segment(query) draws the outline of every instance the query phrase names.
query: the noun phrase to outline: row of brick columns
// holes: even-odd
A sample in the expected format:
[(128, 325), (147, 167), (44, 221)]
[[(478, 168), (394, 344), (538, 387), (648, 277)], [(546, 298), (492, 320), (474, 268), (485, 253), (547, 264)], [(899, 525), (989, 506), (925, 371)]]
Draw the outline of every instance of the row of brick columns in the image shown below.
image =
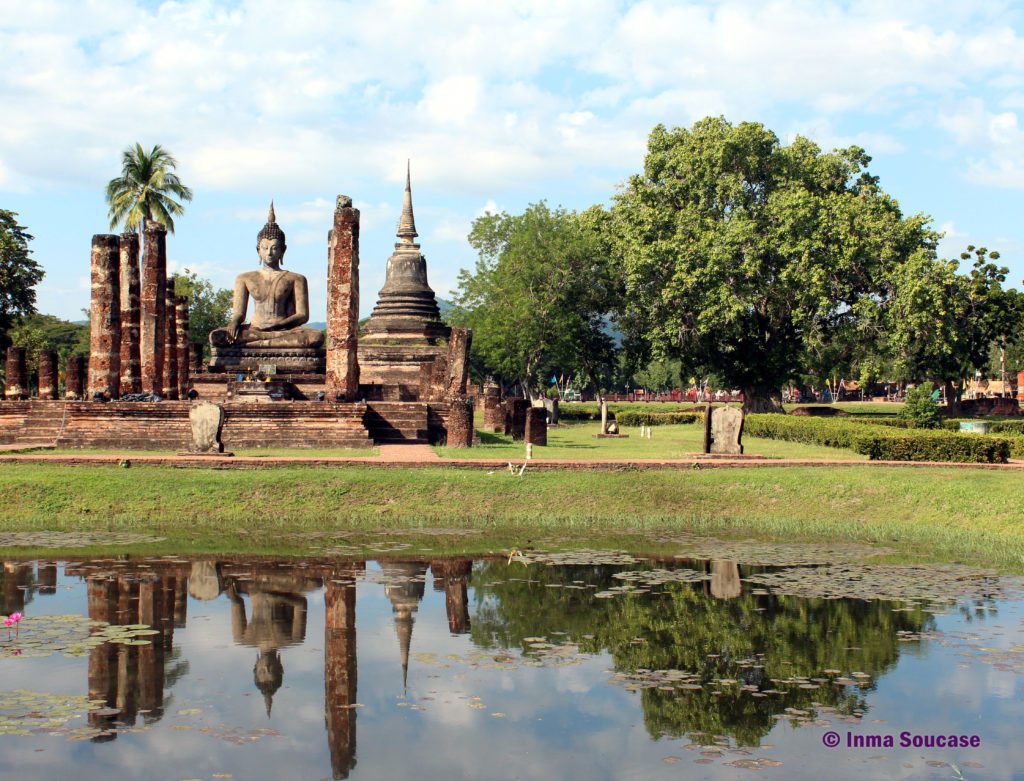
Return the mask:
[[(97, 394), (109, 398), (142, 392), (158, 394), (171, 399), (184, 398), (188, 392), (192, 351), (189, 341), (189, 306), (186, 298), (176, 296), (173, 283), (166, 275), (166, 229), (154, 221), (147, 219), (144, 234), (145, 246), (141, 276), (139, 268), (139, 238), (133, 233), (121, 235), (101, 234), (93, 235), (90, 268), (91, 296), (90, 319), (90, 350), (87, 379), (84, 360), (79, 356), (70, 356), (65, 373), (65, 400), (96, 398)], [(27, 399), (29, 394), (25, 347), (13, 346), (6, 353), (4, 398)], [(58, 398), (58, 369), (56, 352), (44, 349), (39, 356), (38, 398), (50, 400)]]
[[(88, 383), (84, 394), (76, 392), (75, 397), (93, 398), (99, 395), (110, 398), (140, 392), (160, 395), (171, 400), (187, 396), (190, 374), (188, 322), (189, 314), (187, 299), (175, 295), (173, 280), (167, 279), (166, 228), (147, 218), (144, 228), (141, 274), (139, 267), (139, 237), (133, 233), (121, 235), (99, 234), (92, 238), (91, 273), (90, 345)], [(70, 362), (66, 382), (68, 396), (72, 395), (73, 378)]]

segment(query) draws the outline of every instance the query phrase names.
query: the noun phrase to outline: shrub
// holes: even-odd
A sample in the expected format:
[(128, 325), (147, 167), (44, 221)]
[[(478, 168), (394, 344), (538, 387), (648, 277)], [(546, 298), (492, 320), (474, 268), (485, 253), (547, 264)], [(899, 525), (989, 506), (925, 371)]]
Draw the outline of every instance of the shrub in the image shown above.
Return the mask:
[(980, 463), (1004, 463), (1012, 451), (1024, 453), (1024, 436), (1017, 444), (1006, 437), (1000, 437), (908, 428), (902, 431), (892, 425), (881, 425), (845, 419), (797, 418), (779, 415), (747, 415), (744, 433), (751, 436), (850, 449), (878, 460), (946, 461)]
[(1010, 458), (1011, 442), (1005, 438), (983, 435), (959, 434), (942, 431), (910, 431), (900, 434), (872, 434), (856, 439), (853, 450), (866, 455), (872, 460), (917, 461), (938, 461), (972, 463), (1004, 463)]
[(932, 399), (932, 395), (935, 389), (931, 382), (925, 382), (907, 391), (903, 409), (899, 413), (899, 418), (913, 421), (916, 428), (929, 429), (937, 429), (941, 427), (941, 415), (938, 406)]
[(990, 427), (990, 432), (994, 434), (1001, 434), (1024, 435), (1024, 420), (1005, 420), (1001, 421), (992, 421)]

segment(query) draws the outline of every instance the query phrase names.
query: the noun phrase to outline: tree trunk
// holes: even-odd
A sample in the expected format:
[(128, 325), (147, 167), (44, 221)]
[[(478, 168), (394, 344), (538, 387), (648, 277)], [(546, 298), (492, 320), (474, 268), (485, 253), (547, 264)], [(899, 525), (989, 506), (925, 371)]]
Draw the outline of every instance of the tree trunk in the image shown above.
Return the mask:
[(754, 386), (752, 387), (743, 387), (742, 391), (744, 396), (743, 409), (744, 414), (763, 413), (786, 414), (782, 404), (781, 392), (776, 388), (765, 386)]
[(946, 408), (945, 413), (947, 417), (958, 417), (961, 413), (960, 398), (956, 394), (955, 386), (952, 380), (944, 380), (944, 391), (946, 399)]

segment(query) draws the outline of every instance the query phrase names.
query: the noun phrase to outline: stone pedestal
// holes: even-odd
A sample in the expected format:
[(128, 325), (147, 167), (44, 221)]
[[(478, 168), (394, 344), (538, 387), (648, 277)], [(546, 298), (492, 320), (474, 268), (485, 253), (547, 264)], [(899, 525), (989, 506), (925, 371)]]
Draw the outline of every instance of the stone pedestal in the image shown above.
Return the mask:
[(98, 394), (112, 398), (118, 398), (120, 386), (120, 295), (119, 254), (120, 240), (118, 235), (93, 235), (92, 243), (91, 266), (90, 351), (87, 396), (91, 399)]
[(473, 400), (463, 397), (450, 399), (450, 409), (448, 423), (447, 447), (464, 448), (472, 446), (474, 433), (473, 424)]
[(313, 348), (298, 348), (213, 346), (211, 362), (208, 368), (210, 372), (233, 374), (259, 371), (262, 366), (275, 366), (277, 374), (323, 374), (325, 370), (325, 355), (323, 351)]
[(8, 400), (23, 400), (29, 398), (26, 367), (26, 351), (24, 347), (12, 346), (6, 350), (4, 398)]
[(484, 430), (493, 433), (500, 433), (504, 432), (505, 422), (505, 410), (500, 399), (496, 396), (484, 395), (483, 400), (484, 423), (483, 426)]
[(120, 366), (120, 395), (140, 393), (142, 389), (140, 349), (140, 296), (139, 245), (138, 235), (134, 232), (122, 234), (119, 241), (120, 314), (121, 319)]
[(85, 361), (82, 356), (70, 356), (67, 361), (65, 375), (65, 400), (80, 400), (84, 398), (85, 390)]
[(42, 400), (56, 400), (58, 396), (58, 375), (57, 354), (54, 350), (44, 349), (39, 352), (38, 365), (38, 398)]
[(227, 384), (227, 399), (246, 402), (269, 402), (290, 400), (298, 397), (295, 385), (291, 381), (280, 380), (256, 381), (258, 380), (241, 381), (229, 380)]
[(360, 215), (348, 196), (338, 195), (333, 227), (329, 234), (328, 245), (326, 390), (329, 398), (340, 398), (346, 401), (355, 401), (358, 395), (359, 377), (358, 347), (359, 287), (359, 237)]
[(539, 446), (547, 446), (547, 410), (543, 407), (530, 407), (527, 411), (525, 431), (525, 439), (526, 443)]
[(447, 357), (447, 368), (448, 376), (447, 381), (446, 396), (460, 396), (466, 394), (469, 365), (469, 356), (472, 334), (467, 328), (452, 328), (449, 339)]
[(176, 300), (176, 347), (178, 378), (178, 396), (181, 400), (186, 398), (190, 385), (189, 325), (189, 306), (187, 298), (178, 296)]
[(175, 292), (174, 279), (167, 279), (165, 290), (165, 339), (164, 346), (165, 368), (163, 379), (162, 395), (167, 399), (175, 400), (179, 398), (178, 377), (177, 328), (177, 299)]
[(145, 225), (140, 302), (140, 352), (143, 392), (161, 394), (163, 390), (164, 360), (164, 348), (166, 341), (166, 228), (152, 220), (147, 220)]
[(525, 439), (526, 425), (528, 412), (531, 408), (531, 404), (528, 399), (518, 398), (506, 400), (506, 404), (508, 408), (510, 417), (510, 433), (514, 441), (521, 441)]

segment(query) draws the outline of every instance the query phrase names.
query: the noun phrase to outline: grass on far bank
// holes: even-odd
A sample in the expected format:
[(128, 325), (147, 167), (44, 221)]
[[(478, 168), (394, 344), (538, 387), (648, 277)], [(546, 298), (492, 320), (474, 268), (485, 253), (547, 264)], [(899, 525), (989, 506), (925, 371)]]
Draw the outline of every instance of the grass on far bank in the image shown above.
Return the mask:
[(437, 527), (478, 530), (498, 549), (521, 545), (525, 540), (556, 537), (580, 546), (616, 533), (646, 536), (685, 531), (720, 534), (762, 535), (794, 541), (868, 541), (884, 543), (915, 555), (1024, 568), (1024, 524), (1021, 519), (1024, 472), (997, 470), (873, 467), (773, 467), (674, 471), (530, 472), (518, 478), (504, 470), (382, 469), (363, 465), (339, 469), (286, 467), (270, 470), (238, 470), (13, 464), (0, 469), (0, 531), (132, 531), (167, 537), (159, 549), (170, 552), (289, 552), (295, 544), (288, 535), (330, 530), (339, 535), (398, 534)]
[[(548, 429), (548, 446), (533, 448), (533, 459), (542, 461), (546, 459), (607, 460), (627, 461), (633, 459), (678, 459), (702, 452), (703, 424), (699, 422), (695, 424), (652, 426), (651, 439), (641, 438), (639, 428), (624, 427), (622, 431), (628, 438), (599, 439), (594, 436), (600, 431), (600, 423), (576, 423)], [(776, 458), (828, 460), (867, 460), (866, 456), (855, 453), (851, 450), (777, 440), (755, 438), (743, 436), (744, 454)], [(484, 432), (477, 428), (482, 444), (466, 449), (439, 447), (435, 449), (442, 458), (523, 460), (525, 452), (524, 442), (513, 442), (510, 436)], [(477, 415), (477, 425), (483, 422)]]
[[(380, 455), (380, 448), (322, 448), (318, 449), (277, 447), (273, 448), (235, 449), (231, 451), (235, 456), (244, 457), (286, 458), (290, 457), (323, 458), (372, 458)], [(118, 456), (128, 460), (134, 457), (147, 456), (168, 456), (177, 454), (179, 450), (135, 450), (91, 448), (27, 448), (23, 450), (4, 451), (11, 454), (28, 453), (39, 453), (49, 455), (64, 455), (72, 457), (82, 455)]]

